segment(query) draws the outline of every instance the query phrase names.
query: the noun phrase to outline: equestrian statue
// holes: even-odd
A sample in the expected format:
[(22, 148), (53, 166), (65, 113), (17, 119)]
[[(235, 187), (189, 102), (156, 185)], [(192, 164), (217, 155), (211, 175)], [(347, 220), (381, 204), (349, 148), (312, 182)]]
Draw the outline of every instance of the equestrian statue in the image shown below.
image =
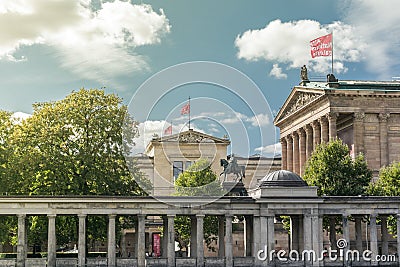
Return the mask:
[(224, 167), (224, 170), (220, 175), (224, 174), (224, 183), (226, 180), (226, 176), (231, 173), (236, 174), (236, 176), (235, 183), (240, 177), (240, 180), (238, 181), (242, 182), (242, 179), (245, 178), (245, 166), (240, 166), (237, 164), (237, 160), (234, 155), (233, 153), (232, 155), (227, 157), (228, 160), (224, 159), (220, 159), (220, 165)]

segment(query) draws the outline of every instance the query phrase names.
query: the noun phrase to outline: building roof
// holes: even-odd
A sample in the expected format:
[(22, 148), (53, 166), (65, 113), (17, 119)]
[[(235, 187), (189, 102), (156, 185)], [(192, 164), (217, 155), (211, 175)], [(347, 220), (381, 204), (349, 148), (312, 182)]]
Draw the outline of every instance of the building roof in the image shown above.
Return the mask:
[(285, 170), (279, 170), (274, 172), (270, 173), (263, 178), (261, 180), (259, 184), (259, 188), (266, 187), (303, 187), (308, 186), (306, 182), (298, 175), (292, 172)]

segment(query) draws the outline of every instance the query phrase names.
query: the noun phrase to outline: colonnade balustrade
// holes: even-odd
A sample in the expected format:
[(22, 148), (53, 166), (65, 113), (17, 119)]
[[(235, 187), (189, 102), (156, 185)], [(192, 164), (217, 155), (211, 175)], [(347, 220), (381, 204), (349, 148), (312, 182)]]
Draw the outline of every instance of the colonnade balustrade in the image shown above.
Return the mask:
[[(108, 220), (107, 257), (106, 261), (107, 266), (189, 266), (245, 266), (279, 266), (278, 249), (284, 249), (288, 253), (296, 250), (300, 256), (297, 260), (306, 266), (329, 266), (331, 259), (326, 256), (327, 249), (343, 249), (345, 256), (348, 250), (363, 252), (368, 249), (371, 253), (371, 265), (378, 265), (377, 255), (393, 255), (400, 252), (400, 236), (396, 238), (397, 252), (393, 245), (389, 246), (389, 237), (387, 223), (389, 215), (396, 215), (397, 229), (400, 233), (400, 199), (372, 197), (358, 198), (345, 197), (337, 198), (333, 197), (304, 199), (276, 198), (226, 197), (208, 202), (204, 202), (204, 198), (195, 205), (197, 199), (176, 197), (176, 202), (188, 204), (176, 206), (151, 198), (111, 198), (106, 197), (92, 198), (41, 198), (0, 198), (0, 215), (18, 215), (18, 237), (16, 266), (21, 267), (30, 266), (27, 256), (27, 217), (33, 215), (47, 216), (48, 222), (47, 259), (43, 266), (62, 266), (56, 254), (57, 243), (56, 236), (56, 217), (66, 215), (78, 217), (78, 256), (75, 266), (92, 266), (86, 255), (87, 239), (86, 223), (88, 216), (99, 215), (107, 216)], [(116, 221), (119, 215), (136, 216), (135, 238), (135, 251), (132, 258), (117, 258)], [(190, 216), (191, 226), (190, 257), (177, 257), (175, 251), (175, 216)], [(149, 258), (146, 254), (146, 231), (149, 217), (159, 216), (162, 222), (163, 232), (161, 251), (162, 255), (158, 258)], [(204, 220), (207, 215), (218, 216), (218, 257), (214, 258), (205, 257), (204, 235)], [(276, 229), (279, 218), (284, 215), (290, 217), (290, 241), (287, 247), (276, 248), (277, 233)], [(243, 252), (240, 258), (234, 255), (233, 225), (237, 219), (236, 215), (243, 219)], [(324, 238), (323, 223), (324, 218), (331, 218), (331, 240)], [(313, 251), (317, 258), (301, 258), (304, 251)], [(335, 223), (340, 217), (342, 233), (337, 233)], [(363, 238), (363, 222), (367, 225), (368, 239)], [(339, 248), (336, 242), (340, 239), (345, 240), (348, 244)], [(340, 260), (346, 265), (350, 265), (353, 259), (346, 261)], [(190, 209), (186, 208), (189, 203), (193, 205)], [(4, 266), (1, 261), (0, 266)]]

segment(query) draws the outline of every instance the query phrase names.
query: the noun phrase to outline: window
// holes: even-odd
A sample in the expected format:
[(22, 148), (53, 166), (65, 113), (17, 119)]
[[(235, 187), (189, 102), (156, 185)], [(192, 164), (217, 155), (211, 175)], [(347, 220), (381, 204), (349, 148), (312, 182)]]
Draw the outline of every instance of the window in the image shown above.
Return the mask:
[(174, 161), (173, 164), (173, 172), (174, 182), (178, 177), (183, 171), (183, 161)]
[(186, 161), (185, 164), (185, 170), (187, 170), (192, 164), (192, 162), (190, 161)]

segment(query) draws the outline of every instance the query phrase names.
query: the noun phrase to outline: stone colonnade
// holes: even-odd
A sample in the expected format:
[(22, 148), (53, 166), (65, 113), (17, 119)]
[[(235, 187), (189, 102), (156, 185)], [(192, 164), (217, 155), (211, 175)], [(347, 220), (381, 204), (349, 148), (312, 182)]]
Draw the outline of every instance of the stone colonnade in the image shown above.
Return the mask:
[[(327, 246), (336, 247), (336, 240), (331, 240), (331, 244), (324, 244), (322, 227), (324, 216), (336, 217), (341, 216), (343, 233), (341, 237), (349, 243), (343, 250), (357, 250), (361, 253), (368, 248), (363, 244), (361, 228), (362, 217), (368, 216), (370, 222), (369, 231), (368, 249), (372, 251), (372, 265), (377, 265), (376, 257), (379, 253), (378, 242), (380, 240), (382, 255), (389, 255), (387, 220), (387, 216), (395, 215), (397, 219), (397, 228), (400, 233), (400, 198), (363, 197), (362, 199), (355, 197), (325, 197), (294, 198), (286, 197), (269, 199), (265, 198), (254, 199), (250, 197), (225, 197), (217, 200), (200, 198), (201, 204), (196, 198), (172, 197), (180, 206), (171, 205), (151, 198), (111, 198), (103, 197), (94, 199), (54, 198), (14, 198), (0, 199), (0, 215), (18, 215), (18, 238), (16, 267), (30, 266), (27, 256), (27, 238), (26, 217), (32, 215), (46, 215), (48, 219), (48, 251), (47, 266), (61, 266), (56, 255), (56, 233), (55, 222), (58, 215), (78, 216), (78, 253), (77, 266), (84, 266), (89, 263), (86, 257), (86, 216), (103, 215), (108, 217), (107, 265), (112, 267), (117, 266), (148, 266), (151, 259), (145, 256), (145, 227), (147, 216), (161, 216), (163, 223), (162, 253), (157, 266), (182, 266), (182, 260), (189, 260), (190, 266), (276, 266), (277, 252), (275, 246), (276, 235), (275, 226), (276, 219), (283, 215), (290, 216), (290, 243), (289, 250), (296, 250), (302, 255), (302, 251), (315, 251), (316, 258), (305, 259), (300, 258), (304, 265), (329, 266), (328, 259), (318, 260)], [(116, 256), (116, 215), (133, 215), (137, 217), (135, 251), (133, 259), (121, 264)], [(175, 237), (174, 220), (179, 214), (191, 217), (191, 244), (190, 258), (175, 258)], [(204, 218), (208, 215), (214, 215), (219, 217), (219, 253), (218, 258), (211, 259), (204, 257)], [(243, 216), (245, 222), (243, 239), (245, 246), (242, 258), (233, 257), (233, 221), (236, 215)], [(354, 220), (355, 240), (350, 241), (350, 215)], [(381, 222), (381, 238), (378, 237), (377, 226), (377, 216)], [(397, 250), (400, 255), (400, 234), (397, 238)], [(188, 210), (189, 202), (194, 206)], [(186, 203), (184, 208), (182, 203)]]
[(327, 142), (337, 137), (337, 133), (336, 122), (338, 115), (337, 113), (329, 113), (300, 128), (286, 135), (280, 139), (282, 150), (282, 169), (291, 171), (300, 175), (304, 172), (304, 167), (307, 160), (311, 155), (316, 146), (322, 142)]

